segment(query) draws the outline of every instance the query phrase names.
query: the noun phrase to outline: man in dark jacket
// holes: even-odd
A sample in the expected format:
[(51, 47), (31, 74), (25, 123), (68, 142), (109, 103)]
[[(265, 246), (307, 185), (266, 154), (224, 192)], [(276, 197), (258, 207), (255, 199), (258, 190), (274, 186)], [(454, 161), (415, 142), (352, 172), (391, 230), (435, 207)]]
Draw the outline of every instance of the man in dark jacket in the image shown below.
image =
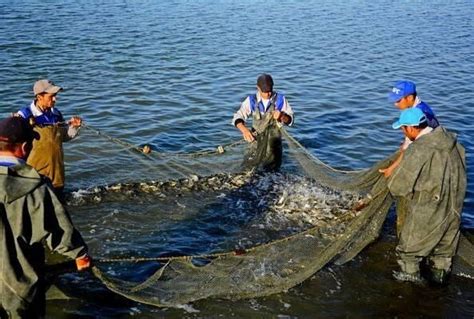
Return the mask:
[(399, 242), (396, 249), (401, 270), (393, 275), (400, 280), (417, 282), (421, 281), (420, 268), (420, 262), (424, 259), (429, 262), (430, 274), (430, 279), (439, 284), (444, 284), (451, 269), (452, 258), (456, 252), (460, 234), (460, 222), (467, 181), (466, 174), (465, 150), (457, 140), (456, 135), (447, 131), (441, 125), (435, 128), (429, 127), (427, 117), (420, 108), (410, 108), (401, 112), (399, 120), (392, 125), (394, 129), (401, 128), (405, 136), (412, 141), (406, 150), (403, 158), (390, 177), (388, 183), (389, 191), (395, 196), (403, 198), (407, 204), (406, 216), (399, 237)]
[(50, 184), (31, 167), (26, 165), (25, 161), (31, 149), (33, 140), (39, 136), (26, 121), (18, 117), (13, 117), (0, 121), (0, 266), (0, 318), (36, 318), (44, 316), (45, 310), (44, 270), (45, 260), (44, 244), (54, 251), (70, 258), (75, 259), (78, 271), (90, 267), (90, 259), (87, 253), (87, 247), (80, 234), (74, 227), (69, 216), (53, 191)]

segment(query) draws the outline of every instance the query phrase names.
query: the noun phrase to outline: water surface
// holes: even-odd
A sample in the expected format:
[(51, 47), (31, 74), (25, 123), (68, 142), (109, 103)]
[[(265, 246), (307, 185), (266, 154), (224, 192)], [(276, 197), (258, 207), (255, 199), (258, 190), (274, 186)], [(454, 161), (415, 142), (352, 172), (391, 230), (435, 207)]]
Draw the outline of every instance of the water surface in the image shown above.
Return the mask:
[[(0, 1), (0, 113), (4, 116), (28, 104), (32, 97), (32, 85), (36, 79), (47, 77), (64, 87), (56, 106), (66, 115), (80, 114), (91, 127), (135, 145), (150, 143), (155, 150), (189, 152), (233, 141), (240, 137), (229, 121), (245, 96), (254, 92), (256, 78), (262, 71), (273, 74), (276, 89), (285, 93), (296, 113), (296, 121), (291, 133), (314, 154), (332, 166), (345, 169), (364, 168), (392, 153), (401, 141), (401, 132), (390, 129), (399, 112), (385, 98), (396, 79), (408, 79), (416, 81), (420, 97), (433, 107), (443, 125), (457, 133), (467, 152), (468, 170), (468, 188), (463, 215), (463, 227), (474, 228), (474, 181), (472, 172), (474, 148), (472, 118), (474, 114), (473, 3), (469, 1), (330, 1), (169, 0), (165, 1), (7, 1)], [(50, 317), (88, 317), (281, 317), (473, 317), (473, 283), (455, 277), (449, 287), (433, 290), (392, 282), (390, 271), (395, 268), (393, 252), (395, 238), (388, 226), (382, 242), (371, 247), (353, 262), (341, 267), (329, 266), (302, 285), (283, 294), (246, 301), (201, 301), (192, 306), (196, 313), (173, 309), (159, 309), (133, 303), (111, 303), (86, 300), (47, 304)], [(93, 156), (109, 148), (120, 150), (120, 146), (84, 130), (81, 137), (66, 146), (68, 190), (101, 184), (109, 172), (126, 164), (142, 173), (146, 163), (124, 151), (109, 161), (110, 171), (104, 171)], [(132, 202), (112, 205), (104, 212), (91, 208), (71, 211), (73, 219), (93, 247), (98, 232), (119, 232), (118, 224), (92, 224), (89, 219), (100, 220), (115, 211), (139, 212), (140, 206)], [(169, 222), (162, 215), (152, 239), (179, 250), (180, 237), (170, 239), (165, 236)], [(109, 244), (115, 249), (133, 244), (112, 236)]]

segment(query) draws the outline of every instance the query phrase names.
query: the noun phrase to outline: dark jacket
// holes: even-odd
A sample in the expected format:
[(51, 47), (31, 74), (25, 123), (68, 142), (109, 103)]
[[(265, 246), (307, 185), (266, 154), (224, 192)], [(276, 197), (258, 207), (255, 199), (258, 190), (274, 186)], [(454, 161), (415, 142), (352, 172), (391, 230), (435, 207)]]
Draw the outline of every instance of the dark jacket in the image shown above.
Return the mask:
[(402, 259), (409, 260), (412, 264), (421, 257), (434, 254), (433, 259), (440, 259), (445, 258), (446, 262), (437, 268), (448, 268), (450, 259), (454, 255), (458, 241), (461, 213), (467, 185), (466, 172), (465, 151), (462, 145), (458, 143), (456, 135), (447, 131), (443, 127), (439, 126), (431, 132), (418, 138), (406, 149), (403, 159), (390, 178), (388, 186), (392, 195), (402, 197), (407, 201), (407, 211), (406, 220), (401, 231), (399, 244), (397, 249)]
[(24, 305), (32, 302), (37, 292), (37, 286), (42, 280), (41, 276), (44, 266), (44, 242), (53, 251), (74, 259), (87, 253), (87, 247), (78, 231), (74, 227), (68, 214), (53, 192), (51, 187), (34, 169), (27, 165), (19, 165), (10, 167), (0, 166), (0, 306), (14, 314), (19, 302)]

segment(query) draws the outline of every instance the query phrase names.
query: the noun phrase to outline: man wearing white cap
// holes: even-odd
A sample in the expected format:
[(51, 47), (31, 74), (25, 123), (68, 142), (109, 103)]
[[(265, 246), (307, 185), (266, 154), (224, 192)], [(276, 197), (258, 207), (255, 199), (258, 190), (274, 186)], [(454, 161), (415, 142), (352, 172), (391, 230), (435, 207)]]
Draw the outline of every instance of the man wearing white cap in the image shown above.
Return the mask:
[(398, 244), (396, 248), (400, 270), (394, 273), (395, 278), (399, 280), (418, 282), (422, 281), (420, 271), (420, 262), (425, 259), (429, 264), (429, 279), (438, 284), (444, 284), (451, 269), (452, 258), (455, 254), (460, 234), (460, 228), (461, 215), (466, 189), (466, 165), (464, 148), (457, 140), (456, 134), (446, 131), (443, 127), (439, 126), (434, 129), (428, 125), (427, 117), (420, 108), (407, 108), (401, 112), (399, 120), (392, 125), (394, 129), (401, 129), (406, 137), (412, 141), (411, 145), (407, 148), (402, 159), (389, 178), (388, 187), (392, 195), (407, 202), (404, 222), (401, 227)]
[(70, 140), (76, 137), (82, 124), (82, 118), (74, 116), (66, 123), (60, 111), (55, 107), (56, 97), (61, 88), (48, 79), (43, 79), (35, 82), (33, 89), (35, 99), (30, 105), (19, 110), (16, 115), (28, 120), (34, 126), (36, 131), (40, 134), (41, 138), (33, 143), (33, 148), (28, 159), (28, 164), (35, 168), (41, 174), (48, 177), (51, 181), (55, 191), (59, 198), (63, 199), (63, 193), (65, 177), (64, 166), (64, 159), (62, 143)]

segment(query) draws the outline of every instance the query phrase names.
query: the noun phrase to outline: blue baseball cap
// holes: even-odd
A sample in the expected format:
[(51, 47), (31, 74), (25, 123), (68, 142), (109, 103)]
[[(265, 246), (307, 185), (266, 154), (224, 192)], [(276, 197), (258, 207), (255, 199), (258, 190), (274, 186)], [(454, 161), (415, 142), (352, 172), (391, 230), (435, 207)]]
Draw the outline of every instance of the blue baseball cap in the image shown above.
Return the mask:
[(400, 114), (399, 120), (393, 123), (392, 126), (393, 129), (398, 129), (403, 126), (418, 126), (418, 125), (427, 121), (427, 119), (425, 115), (421, 109), (417, 107), (414, 107), (403, 110)]
[(388, 96), (388, 98), (389, 102), (394, 103), (407, 96), (416, 93), (416, 86), (414, 82), (408, 81), (397, 81)]

